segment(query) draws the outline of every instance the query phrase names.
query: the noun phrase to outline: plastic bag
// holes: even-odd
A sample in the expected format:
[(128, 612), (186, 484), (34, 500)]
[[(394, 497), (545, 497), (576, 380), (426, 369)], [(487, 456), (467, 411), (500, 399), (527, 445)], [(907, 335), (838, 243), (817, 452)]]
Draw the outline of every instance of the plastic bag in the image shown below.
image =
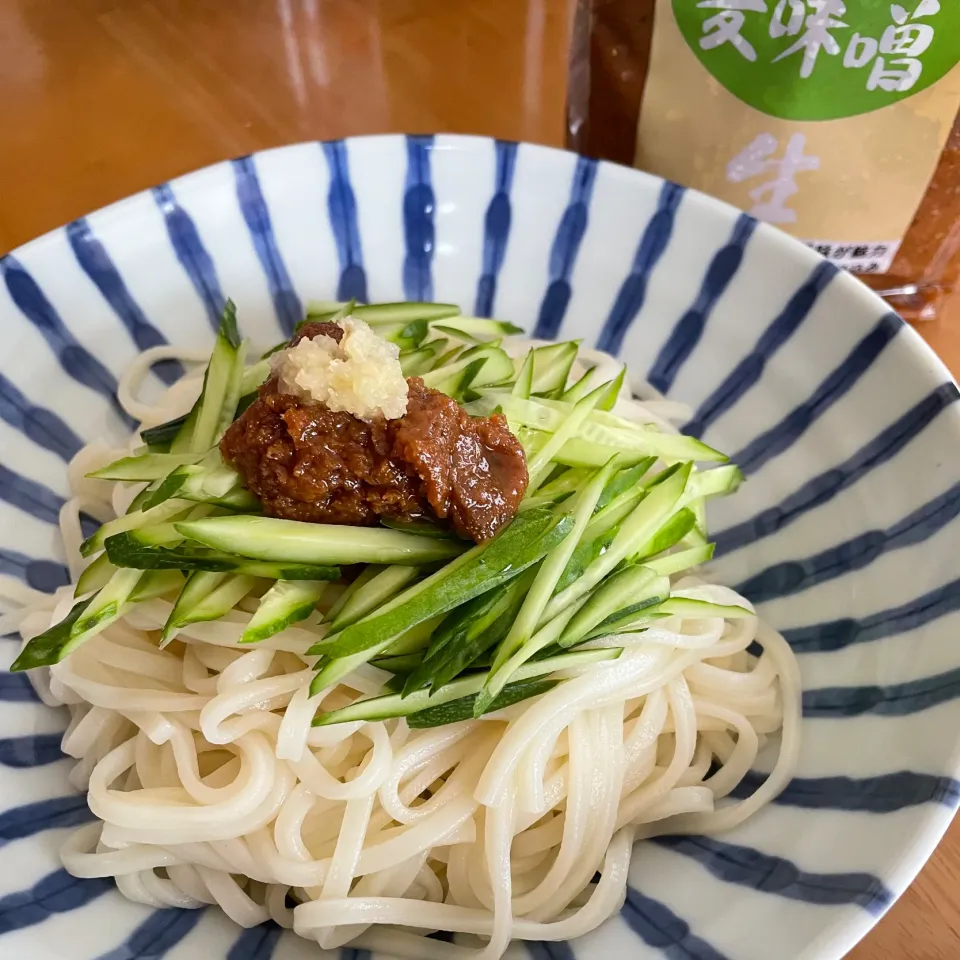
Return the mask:
[(960, 6), (929, 0), (721, 0), (578, 0), (573, 30), (567, 108), (567, 146), (585, 155), (633, 165), (719, 197), (796, 236), (844, 269), (856, 273), (907, 319), (931, 319), (960, 278)]

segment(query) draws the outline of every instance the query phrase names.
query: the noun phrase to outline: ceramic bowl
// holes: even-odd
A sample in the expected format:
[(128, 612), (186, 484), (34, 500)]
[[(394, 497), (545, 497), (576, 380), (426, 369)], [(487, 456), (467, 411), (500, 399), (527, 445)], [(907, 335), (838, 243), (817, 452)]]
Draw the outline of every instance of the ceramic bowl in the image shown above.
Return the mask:
[[(580, 338), (627, 360), (634, 375), (695, 409), (687, 431), (730, 453), (748, 477), (737, 496), (714, 504), (715, 576), (751, 597), (794, 647), (803, 673), (803, 743), (797, 775), (776, 802), (730, 834), (638, 843), (624, 908), (598, 931), (572, 944), (514, 944), (512, 957), (599, 959), (608, 957), (737, 960), (840, 957), (871, 927), (913, 878), (947, 827), (959, 798), (957, 733), (960, 728), (960, 586), (956, 558), (960, 535), (960, 418), (957, 386), (922, 341), (863, 286), (793, 240), (712, 199), (641, 173), (544, 148), (478, 138), (389, 136), (295, 145), (215, 165), (82, 218), (0, 258), (0, 570), (47, 590), (67, 581), (56, 520), (68, 491), (66, 463), (83, 442), (129, 429), (114, 397), (119, 372), (138, 350), (164, 341), (207, 349), (225, 295), (237, 301), (243, 330), (267, 344), (290, 332), (308, 298), (454, 301), (467, 311), (514, 321), (538, 337)], [(68, 829), (90, 818), (83, 798), (72, 791), (59, 745), (65, 717), (39, 703), (23, 676), (5, 673), (18, 645), (9, 637), (0, 648), (0, 956), (49, 960), (258, 960), (318, 957), (317, 947), (269, 925), (242, 932), (218, 912), (155, 911), (123, 901), (109, 881), (73, 879), (59, 866), (58, 849)]]

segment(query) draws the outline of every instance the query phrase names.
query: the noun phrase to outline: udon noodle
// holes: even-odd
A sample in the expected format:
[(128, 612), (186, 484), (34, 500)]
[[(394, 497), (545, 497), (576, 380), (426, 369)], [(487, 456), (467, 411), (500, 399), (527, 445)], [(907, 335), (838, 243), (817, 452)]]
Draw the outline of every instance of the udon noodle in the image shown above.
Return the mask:
[[(796, 660), (782, 637), (758, 619), (663, 619), (643, 633), (593, 641), (627, 648), (618, 660), (573, 670), (567, 683), (497, 713), (432, 729), (411, 729), (404, 719), (311, 727), (313, 715), (378, 692), (388, 675), (367, 664), (315, 697), (308, 695), (314, 659), (303, 653), (317, 638), (317, 620), (309, 620), (249, 649), (236, 644), (256, 601), (214, 622), (190, 624), (163, 650), (157, 640), (172, 603), (156, 598), (137, 606), (62, 662), (30, 676), (44, 702), (70, 710), (62, 751), (77, 761), (69, 778), (98, 819), (70, 837), (61, 852), (66, 869), (77, 877), (112, 877), (126, 898), (157, 907), (197, 908), (214, 903), (242, 927), (271, 919), (328, 949), (348, 942), (416, 960), (465, 956), (499, 958), (512, 938), (565, 941), (595, 928), (623, 904), (633, 841), (659, 835), (731, 829), (771, 800), (789, 779), (798, 751), (800, 683)], [(122, 379), (120, 401), (146, 427), (184, 413), (198, 394), (204, 356), (166, 347), (145, 352)], [(99, 442), (83, 449), (69, 466), (73, 497), (60, 515), (66, 557), (74, 579), (82, 572), (80, 512), (104, 521), (124, 511), (136, 491), (84, 479), (84, 474), (124, 453)], [(25, 642), (62, 618), (73, 603), (72, 586), (46, 596), (5, 578), (0, 634), (19, 628)], [(172, 356), (194, 368), (155, 404), (139, 398), (150, 365)], [(622, 396), (617, 413), (666, 425), (684, 411), (634, 384), (639, 401)], [(687, 576), (673, 584), (673, 595), (750, 606), (732, 590)], [(768, 741), (776, 758), (767, 780), (748, 799), (729, 799)], [(456, 933), (456, 944), (428, 937), (434, 930)], [(582, 351), (589, 363), (613, 364), (606, 355)]]

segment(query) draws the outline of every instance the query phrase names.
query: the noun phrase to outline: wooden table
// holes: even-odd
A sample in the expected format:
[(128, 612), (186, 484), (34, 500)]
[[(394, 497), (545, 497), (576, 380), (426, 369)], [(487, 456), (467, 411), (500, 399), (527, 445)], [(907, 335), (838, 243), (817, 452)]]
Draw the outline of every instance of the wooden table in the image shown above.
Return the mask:
[[(0, 252), (92, 209), (205, 164), (282, 143), (371, 132), (408, 131), (468, 132), (552, 144), (561, 144), (570, 0), (143, 0), (0, 0)], [(918, 880), (869, 937), (849, 955), (856, 960), (954, 960), (960, 953), (960, 825), (952, 830)], [(960, 373), (960, 306), (948, 316), (920, 330), (953, 370)]]

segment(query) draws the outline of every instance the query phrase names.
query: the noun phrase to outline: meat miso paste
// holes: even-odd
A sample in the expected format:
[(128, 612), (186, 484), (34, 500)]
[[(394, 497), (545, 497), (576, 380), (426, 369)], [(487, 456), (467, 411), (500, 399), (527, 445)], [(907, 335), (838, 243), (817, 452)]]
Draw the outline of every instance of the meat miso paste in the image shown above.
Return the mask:
[(420, 378), (403, 379), (394, 345), (380, 339), (362, 322), (348, 318), (343, 324), (315, 323), (303, 327), (288, 349), (274, 356), (273, 374), (261, 388), (257, 399), (227, 431), (219, 445), (224, 459), (240, 473), (269, 516), (313, 522), (362, 525), (376, 524), (381, 517), (402, 521), (436, 518), (449, 524), (459, 535), (479, 542), (489, 539), (516, 514), (528, 481), (524, 451), (502, 415), (472, 417), (447, 395), (425, 386)]

